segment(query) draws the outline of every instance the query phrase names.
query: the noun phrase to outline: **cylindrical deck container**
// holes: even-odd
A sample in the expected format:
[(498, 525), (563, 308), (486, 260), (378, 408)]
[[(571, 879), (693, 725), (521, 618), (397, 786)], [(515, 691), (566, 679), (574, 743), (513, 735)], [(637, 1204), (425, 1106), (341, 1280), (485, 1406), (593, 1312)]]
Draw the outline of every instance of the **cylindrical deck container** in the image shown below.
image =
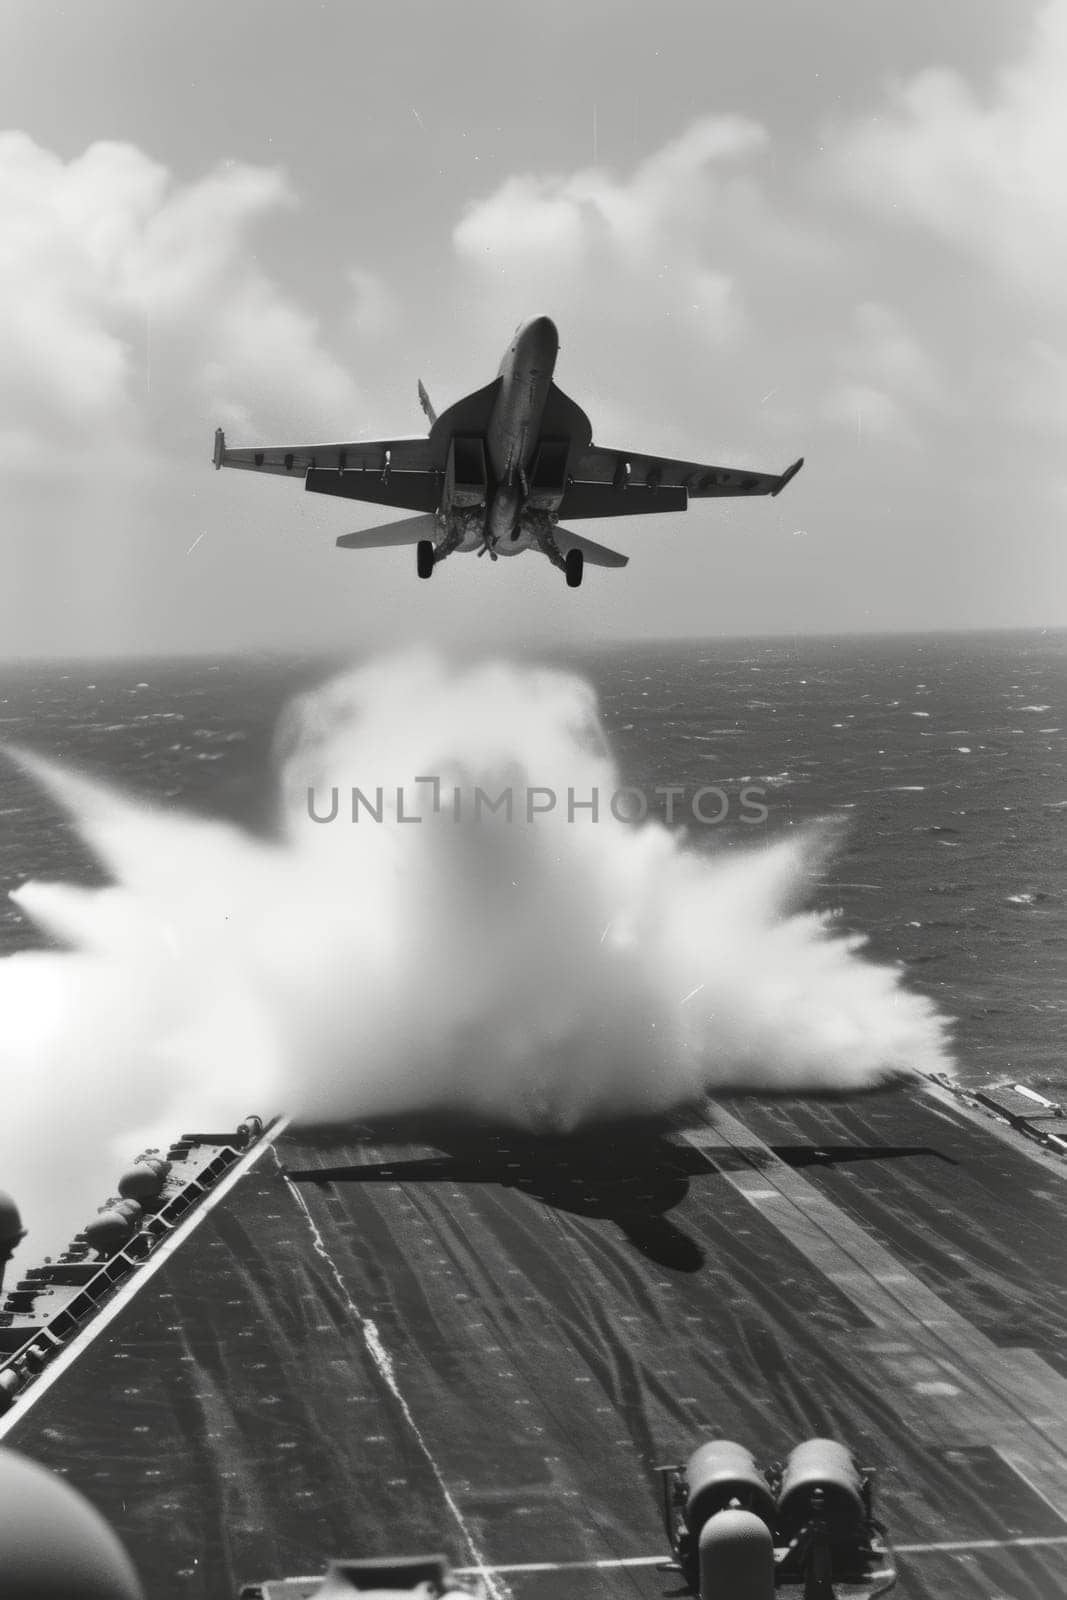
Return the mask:
[(813, 1516), (812, 1495), (818, 1489), (822, 1494), (821, 1518), (825, 1522), (831, 1541), (836, 1544), (847, 1544), (863, 1538), (866, 1530), (866, 1508), (863, 1493), (863, 1480), (850, 1451), (836, 1440), (817, 1438), (804, 1441), (792, 1451), (785, 1465), (778, 1500), (778, 1518), (781, 1537), (788, 1542)]
[(754, 1512), (770, 1527), (774, 1522), (775, 1506), (771, 1489), (749, 1450), (744, 1446), (730, 1440), (715, 1440), (700, 1446), (690, 1457), (686, 1467), (687, 1495), (685, 1509), (685, 1522), (690, 1534), (697, 1535), (710, 1516), (729, 1507), (734, 1500), (743, 1509)]

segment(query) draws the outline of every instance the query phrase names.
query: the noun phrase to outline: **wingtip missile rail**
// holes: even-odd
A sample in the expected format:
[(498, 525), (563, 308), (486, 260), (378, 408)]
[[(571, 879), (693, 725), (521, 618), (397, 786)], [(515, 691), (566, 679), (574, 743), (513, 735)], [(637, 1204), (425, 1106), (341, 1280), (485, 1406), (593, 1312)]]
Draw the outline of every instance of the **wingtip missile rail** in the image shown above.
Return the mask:
[(800, 457), (782, 474), (776, 486), (771, 492), (771, 497), (777, 497), (799, 472), (804, 464), (804, 457)]

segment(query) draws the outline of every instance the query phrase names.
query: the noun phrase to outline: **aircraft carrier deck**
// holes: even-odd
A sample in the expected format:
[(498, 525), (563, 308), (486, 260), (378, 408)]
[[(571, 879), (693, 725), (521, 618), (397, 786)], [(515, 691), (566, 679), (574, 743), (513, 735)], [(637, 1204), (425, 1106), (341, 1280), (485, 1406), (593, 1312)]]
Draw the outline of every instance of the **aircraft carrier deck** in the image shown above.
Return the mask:
[(548, 1145), (514, 1135), (401, 1125), (336, 1132), (277, 1131), (205, 1202), (180, 1246), (153, 1260), (0, 1420), (2, 1441), (63, 1472), (101, 1508), (126, 1543), (151, 1598), (236, 1596), (242, 1581), (321, 1573), (328, 1557), (445, 1551), (456, 1566), (492, 1568), (491, 1594), (525, 1600), (600, 1600), (626, 1594), (655, 1599), (679, 1593), (679, 1577), (656, 1569), (666, 1556), (654, 1469), (716, 1434), (741, 1440), (766, 1462), (812, 1434), (836, 1435), (877, 1471), (876, 1507), (896, 1548), (899, 1594), (923, 1600), (1049, 1600), (1067, 1590), (1067, 1282), (1062, 1163), (934, 1090), (918, 1089), (849, 1104), (746, 1103), (709, 1107), (656, 1133), (620, 1130)]

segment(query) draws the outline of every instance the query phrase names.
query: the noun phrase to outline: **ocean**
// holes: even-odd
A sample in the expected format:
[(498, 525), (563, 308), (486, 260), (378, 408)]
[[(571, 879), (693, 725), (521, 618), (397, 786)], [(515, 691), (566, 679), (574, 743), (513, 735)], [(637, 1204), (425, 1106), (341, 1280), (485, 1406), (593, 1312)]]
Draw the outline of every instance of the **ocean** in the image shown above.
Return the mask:
[[(697, 851), (740, 850), (827, 816), (842, 822), (840, 849), (811, 887), (811, 907), (838, 912), (842, 927), (867, 935), (872, 958), (901, 964), (909, 986), (930, 996), (954, 1019), (959, 1074), (970, 1084), (1008, 1077), (1067, 1094), (1067, 1073), (1060, 1047), (1067, 996), (1067, 865), (1062, 847), (1067, 797), (1062, 720), (1067, 702), (1067, 631), (905, 637), (694, 641), (598, 646), (576, 653), (520, 656), (578, 672), (594, 684), (622, 783), (652, 797), (650, 815), (665, 817), (668, 801), (655, 790), (675, 788), (674, 815)], [(259, 834), (270, 834), (275, 811), (273, 732), (286, 700), (349, 663), (301, 657), (15, 664), (0, 667), (0, 741), (66, 762), (148, 798), (237, 822)], [(93, 884), (103, 881), (71, 824), (18, 768), (5, 760), (0, 777), (0, 955), (41, 944), (41, 938), (6, 895), (31, 878)], [(699, 820), (691, 801), (703, 789)]]

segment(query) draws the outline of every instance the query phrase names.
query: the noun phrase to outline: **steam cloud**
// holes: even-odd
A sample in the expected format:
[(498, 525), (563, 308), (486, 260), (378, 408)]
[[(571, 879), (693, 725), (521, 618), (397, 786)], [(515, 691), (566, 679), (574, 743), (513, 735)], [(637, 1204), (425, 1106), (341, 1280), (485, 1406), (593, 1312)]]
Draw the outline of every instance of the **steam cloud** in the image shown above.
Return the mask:
[[(116, 884), (103, 890), (31, 882), (14, 894), (24, 912), (67, 950), (20, 953), (0, 963), (0, 1047), (6, 1102), (0, 1145), (0, 1183), (18, 1197), (38, 1257), (82, 1226), (141, 1142), (164, 1143), (190, 1124), (230, 1126), (250, 1111), (337, 1120), (442, 1106), (541, 1128), (564, 1129), (598, 1116), (649, 1113), (726, 1090), (857, 1093), (918, 1069), (944, 1069), (946, 1024), (929, 1001), (901, 989), (897, 972), (860, 957), (861, 938), (836, 933), (827, 914), (799, 910), (832, 842), (824, 829), (709, 859), (657, 823), (634, 828), (609, 814), (568, 822), (564, 806), (527, 824), (522, 811), (454, 822), (449, 792), (540, 786), (607, 798), (619, 785), (589, 685), (570, 675), (498, 664), (451, 669), (429, 654), (385, 660), (330, 682), (291, 704), (278, 730), (279, 839), (268, 844), (232, 826), (150, 806), (28, 755), (20, 758), (69, 812)], [(351, 822), (351, 787), (383, 792), (385, 820)], [(322, 814), (336, 785), (339, 815), (327, 826), (308, 818), (309, 787)], [(434, 816), (421, 774), (441, 776), (442, 810)], [(403, 787), (405, 815), (423, 815), (418, 826), (397, 820), (396, 787)]]

